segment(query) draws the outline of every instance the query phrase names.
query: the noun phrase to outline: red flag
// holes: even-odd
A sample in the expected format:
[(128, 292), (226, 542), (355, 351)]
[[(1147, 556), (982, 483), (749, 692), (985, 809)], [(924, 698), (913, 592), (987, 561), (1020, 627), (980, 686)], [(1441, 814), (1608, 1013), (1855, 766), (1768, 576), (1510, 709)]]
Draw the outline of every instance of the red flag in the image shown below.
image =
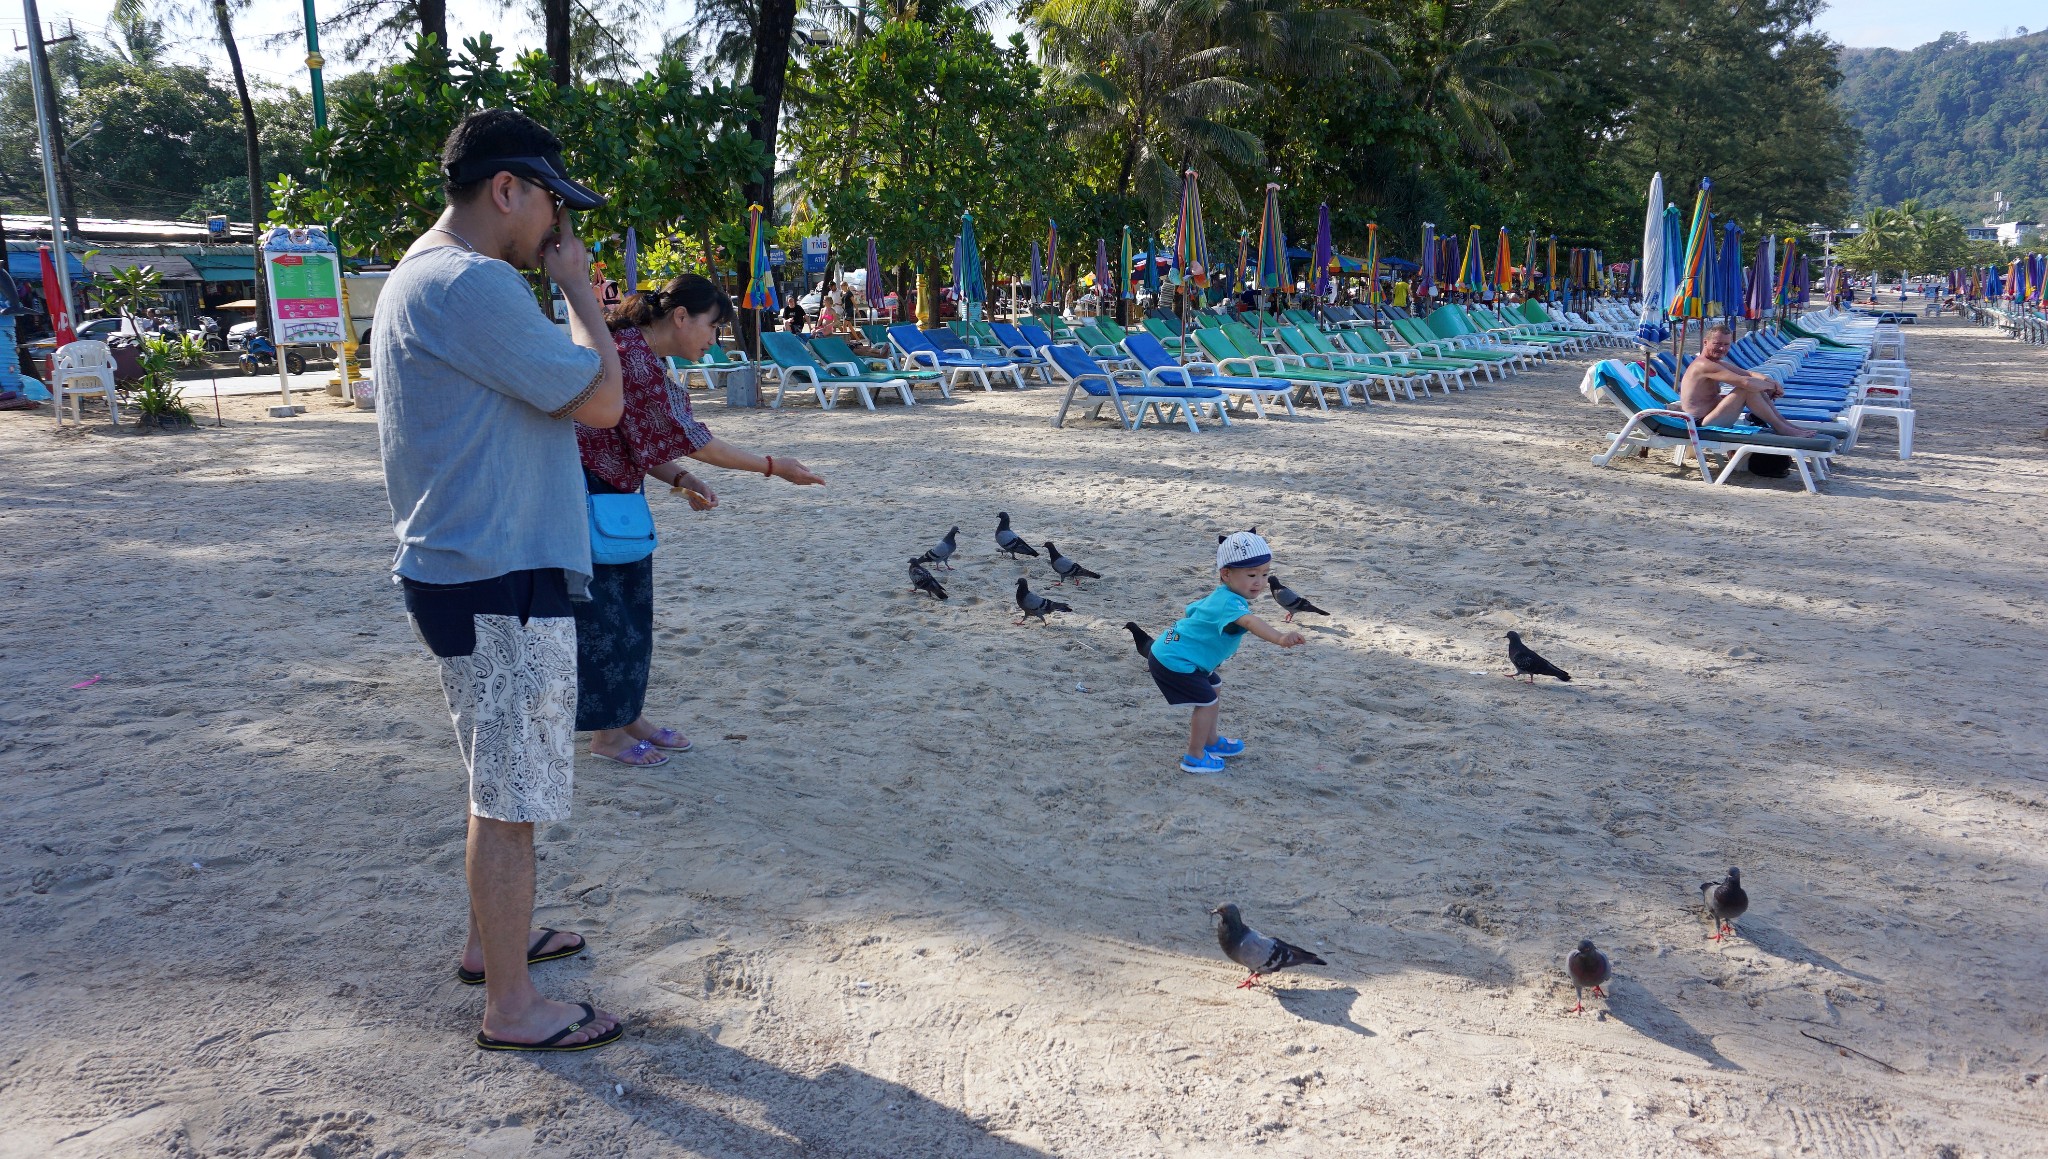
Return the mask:
[(58, 272), (53, 265), (51, 248), (46, 245), (39, 247), (46, 305), (58, 348), (77, 339), (71, 321), (65, 310), (63, 288)]

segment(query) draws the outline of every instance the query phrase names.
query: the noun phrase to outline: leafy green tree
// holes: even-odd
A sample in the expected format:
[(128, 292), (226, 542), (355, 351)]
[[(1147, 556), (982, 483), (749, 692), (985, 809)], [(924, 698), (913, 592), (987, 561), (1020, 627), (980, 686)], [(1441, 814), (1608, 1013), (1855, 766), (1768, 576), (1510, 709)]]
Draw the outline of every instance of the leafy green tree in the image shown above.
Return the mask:
[(920, 317), (929, 322), (933, 271), (947, 264), (962, 212), (973, 211), (986, 271), (1015, 270), (1057, 206), (1064, 164), (1037, 70), (1019, 36), (1000, 47), (961, 9), (948, 8), (929, 21), (891, 21), (860, 43), (827, 48), (807, 68), (805, 114), (790, 130), (795, 175), (816, 214), (840, 243), (843, 262), (864, 261), (866, 237), (873, 235), (885, 263), (912, 263), (919, 273)]
[(161, 274), (147, 264), (115, 269), (94, 277), (93, 286), (103, 307), (123, 317), (131, 317), (137, 312), (158, 302), (161, 297)]

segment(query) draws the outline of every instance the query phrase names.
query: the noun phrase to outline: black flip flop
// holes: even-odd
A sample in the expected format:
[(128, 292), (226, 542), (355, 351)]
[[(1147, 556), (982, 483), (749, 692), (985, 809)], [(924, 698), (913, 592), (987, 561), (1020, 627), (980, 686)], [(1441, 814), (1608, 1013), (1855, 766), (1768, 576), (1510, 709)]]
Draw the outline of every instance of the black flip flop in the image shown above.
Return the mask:
[(556, 1045), (564, 1038), (577, 1031), (584, 1025), (595, 1018), (594, 1008), (588, 1003), (578, 1003), (583, 1016), (547, 1039), (536, 1043), (515, 1043), (493, 1039), (480, 1032), (475, 1037), (476, 1045), (483, 1050), (538, 1052), (576, 1052), (602, 1047), (618, 1040), (624, 1033), (624, 1023), (617, 1023), (608, 1031), (592, 1039), (574, 1044)]
[[(581, 935), (571, 934), (578, 939), (573, 946), (545, 954), (539, 953), (541, 947), (561, 931), (553, 929), (544, 929), (537, 940), (530, 946), (527, 962), (531, 965), (570, 957), (582, 952), (587, 948), (587, 943)], [(457, 965), (456, 978), (465, 985), (483, 985), (487, 977), (483, 971), (469, 971)]]

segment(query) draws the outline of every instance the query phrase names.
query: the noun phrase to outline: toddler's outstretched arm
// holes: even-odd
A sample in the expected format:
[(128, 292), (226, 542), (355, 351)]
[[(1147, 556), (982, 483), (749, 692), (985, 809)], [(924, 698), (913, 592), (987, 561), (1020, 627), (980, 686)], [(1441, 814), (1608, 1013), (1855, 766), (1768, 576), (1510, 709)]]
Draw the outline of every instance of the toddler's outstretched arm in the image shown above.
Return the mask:
[(1238, 619), (1235, 624), (1262, 640), (1286, 648), (1297, 646), (1306, 643), (1306, 637), (1298, 631), (1281, 632), (1256, 615), (1247, 614)]

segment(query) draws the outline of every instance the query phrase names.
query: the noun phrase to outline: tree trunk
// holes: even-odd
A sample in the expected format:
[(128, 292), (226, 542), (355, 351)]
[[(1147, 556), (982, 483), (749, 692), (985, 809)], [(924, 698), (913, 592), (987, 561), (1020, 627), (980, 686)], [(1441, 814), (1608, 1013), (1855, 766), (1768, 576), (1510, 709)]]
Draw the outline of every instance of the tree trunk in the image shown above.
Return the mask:
[(545, 32), (545, 51), (551, 62), (551, 78), (559, 87), (573, 84), (570, 26), (571, 0), (543, 0)]
[(444, 51), (449, 48), (446, 15), (446, 0), (416, 0), (421, 35), (434, 36)]
[(757, 100), (757, 112), (748, 125), (750, 135), (763, 146), (766, 156), (766, 167), (757, 180), (747, 182), (743, 187), (748, 201), (764, 206), (764, 223), (774, 220), (776, 147), (780, 112), (794, 31), (796, 0), (763, 0), (755, 33), (755, 48), (749, 84)]
[[(219, 34), (228, 58), (238, 97), (243, 124), (252, 229), (256, 236), (252, 242), (260, 238), (264, 220), (262, 207), (263, 185), (258, 127), (233, 31), (227, 0), (213, 0), (213, 8)], [(268, 290), (261, 266), (261, 248), (257, 246), (253, 255), (256, 266), (254, 285), (257, 331), (262, 332), (268, 328)], [(283, 353), (281, 347), (278, 356), (282, 365)], [(278, 340), (278, 335), (271, 335), (273, 343)]]

